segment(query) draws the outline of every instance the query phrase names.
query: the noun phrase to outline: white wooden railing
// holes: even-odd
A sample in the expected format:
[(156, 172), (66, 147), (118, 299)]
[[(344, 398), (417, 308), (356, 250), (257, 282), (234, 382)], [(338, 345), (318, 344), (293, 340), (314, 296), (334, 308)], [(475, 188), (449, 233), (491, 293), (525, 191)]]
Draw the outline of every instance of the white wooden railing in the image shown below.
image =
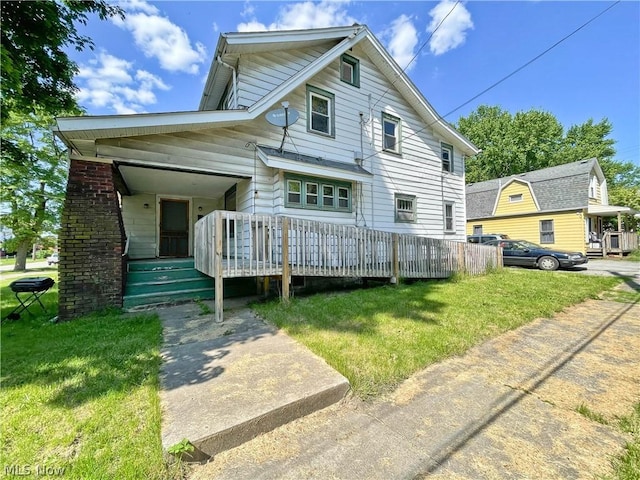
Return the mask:
[[(408, 278), (446, 278), (457, 272), (480, 274), (502, 265), (501, 248), (443, 240), (280, 216), (258, 215), (225, 211), (215, 211), (196, 222), (194, 254), (195, 268), (214, 278), (216, 292), (222, 292), (222, 278), (281, 276), (287, 280), (292, 276), (353, 277)], [(216, 295), (216, 319), (222, 320), (222, 295)], [(282, 281), (282, 293), (285, 300), (289, 295), (289, 281)]]

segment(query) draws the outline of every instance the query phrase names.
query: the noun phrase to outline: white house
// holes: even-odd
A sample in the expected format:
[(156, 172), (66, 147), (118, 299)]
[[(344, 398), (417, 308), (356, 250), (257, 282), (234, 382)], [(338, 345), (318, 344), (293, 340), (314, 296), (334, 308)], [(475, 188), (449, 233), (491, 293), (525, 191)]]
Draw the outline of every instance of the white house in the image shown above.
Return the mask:
[[(129, 258), (190, 257), (194, 252), (194, 225), (198, 219), (217, 209), (321, 220), (336, 224), (461, 241), (465, 239), (465, 198), (464, 159), (479, 152), (473, 144), (442, 119), (365, 25), (307, 30), (221, 34), (198, 110), (172, 113), (59, 118), (56, 133), (70, 148), (71, 166), (67, 200), (61, 234), (61, 314), (83, 311), (62, 298), (78, 298), (83, 287), (71, 277), (93, 272), (96, 276), (98, 304), (117, 304), (117, 284), (110, 289), (91, 262), (107, 253), (103, 275), (119, 277), (112, 267), (125, 248)], [(112, 232), (105, 244), (95, 244), (96, 235), (105, 236), (105, 232)], [(80, 252), (91, 252), (86, 260)]]

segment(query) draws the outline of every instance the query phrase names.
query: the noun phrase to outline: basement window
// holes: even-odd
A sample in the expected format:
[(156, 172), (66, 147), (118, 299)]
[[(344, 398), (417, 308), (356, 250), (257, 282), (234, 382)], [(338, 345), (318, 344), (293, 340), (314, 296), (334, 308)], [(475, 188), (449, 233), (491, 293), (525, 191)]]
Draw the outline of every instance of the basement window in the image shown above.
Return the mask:
[(395, 194), (395, 222), (400, 223), (415, 223), (417, 218), (416, 211), (416, 195)]

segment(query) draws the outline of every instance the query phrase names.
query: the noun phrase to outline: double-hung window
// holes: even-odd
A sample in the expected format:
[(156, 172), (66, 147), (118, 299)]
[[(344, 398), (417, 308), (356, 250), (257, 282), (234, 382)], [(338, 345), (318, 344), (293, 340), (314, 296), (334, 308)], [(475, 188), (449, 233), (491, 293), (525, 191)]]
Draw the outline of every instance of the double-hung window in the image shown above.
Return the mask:
[(455, 204), (452, 202), (445, 202), (444, 207), (444, 228), (445, 232), (451, 233), (455, 232)]
[(335, 136), (334, 115), (334, 108), (335, 96), (329, 92), (307, 85), (307, 125), (308, 131), (324, 135)]
[(540, 244), (552, 244), (555, 242), (554, 237), (554, 220), (540, 220)]
[(338, 211), (351, 212), (351, 185), (345, 182), (336, 181), (314, 177), (310, 177), (287, 174), (285, 178), (286, 191), (285, 206), (291, 208), (305, 208)]
[(399, 154), (401, 153), (400, 147), (401, 141), (401, 119), (383, 112), (382, 115), (382, 134), (383, 150)]
[(359, 88), (360, 87), (359, 68), (359, 62), (357, 59), (346, 54), (343, 54), (341, 58), (340, 65), (340, 76), (341, 80), (349, 84)]
[(443, 171), (453, 173), (453, 146), (443, 143), (441, 145), (441, 151), (442, 169)]
[(417, 218), (416, 211), (416, 195), (395, 194), (395, 221), (398, 223), (415, 223)]

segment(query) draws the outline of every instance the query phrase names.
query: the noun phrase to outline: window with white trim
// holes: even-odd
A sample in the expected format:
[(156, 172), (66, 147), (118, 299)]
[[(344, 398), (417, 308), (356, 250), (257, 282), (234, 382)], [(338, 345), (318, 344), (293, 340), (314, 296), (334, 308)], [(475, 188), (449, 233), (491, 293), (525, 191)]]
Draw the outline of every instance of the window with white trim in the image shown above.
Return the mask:
[(483, 231), (483, 227), (480, 223), (480, 225), (473, 225), (473, 234), (476, 235), (482, 235)]
[(413, 223), (417, 221), (416, 206), (416, 195), (396, 194), (395, 195), (395, 222), (400, 223)]
[(335, 185), (330, 185), (322, 184), (322, 206), (328, 208), (333, 208), (335, 204)]
[(444, 202), (444, 228), (445, 232), (451, 233), (455, 232), (455, 202)]
[(334, 115), (334, 107), (335, 97), (332, 93), (307, 85), (307, 127), (310, 132), (331, 136), (335, 136)]
[(592, 175), (590, 179), (589, 186), (589, 197), (594, 199), (597, 198), (598, 181), (596, 176)]
[(285, 178), (286, 191), (285, 206), (291, 208), (303, 208), (351, 212), (351, 185), (347, 183), (314, 177), (309, 177), (297, 175), (287, 174)]
[(452, 173), (454, 171), (453, 166), (453, 147), (450, 145), (441, 142), (441, 153), (442, 167), (443, 171)]
[(302, 182), (299, 180), (289, 179), (286, 181), (287, 189), (287, 204), (302, 204), (302, 198), (301, 194), (302, 188)]
[(522, 202), (523, 198), (523, 194), (519, 193), (521, 194), (517, 194), (509, 195), (509, 202), (512, 203)]
[(359, 60), (344, 53), (341, 58), (340, 67), (340, 76), (341, 80), (349, 84), (359, 88), (360, 86)]
[(540, 220), (540, 244), (551, 244), (555, 243), (554, 236), (554, 220)]
[(383, 112), (382, 115), (382, 126), (383, 132), (382, 139), (383, 145), (382, 143), (383, 150), (399, 154), (401, 153), (400, 149), (401, 135), (401, 119)]

